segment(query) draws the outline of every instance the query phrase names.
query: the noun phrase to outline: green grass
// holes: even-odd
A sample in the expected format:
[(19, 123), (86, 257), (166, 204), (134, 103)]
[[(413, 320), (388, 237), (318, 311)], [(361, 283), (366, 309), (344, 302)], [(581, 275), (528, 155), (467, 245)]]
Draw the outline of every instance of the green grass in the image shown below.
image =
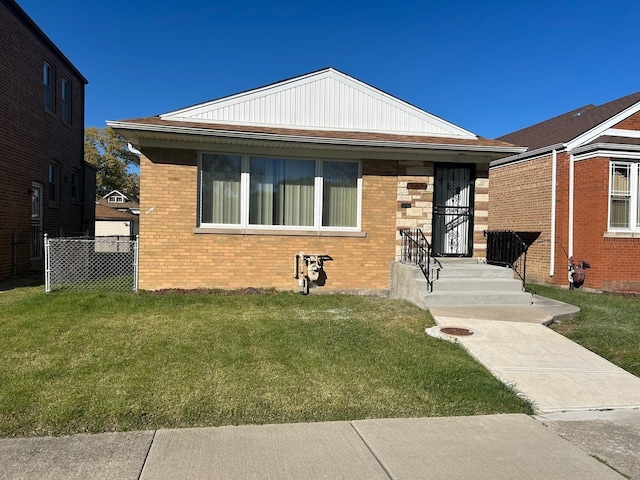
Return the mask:
[(532, 291), (541, 295), (575, 305), (581, 308), (579, 316), (571, 320), (564, 320), (553, 325), (553, 329), (635, 375), (640, 377), (640, 297), (620, 296), (609, 294), (602, 294), (565, 290), (553, 287), (536, 285), (530, 287)]
[(147, 293), (59, 292), (45, 295), (41, 287), (17, 289), (0, 295), (0, 436), (29, 436), (179, 427), (342, 420), (371, 418), (515, 413), (531, 413), (531, 407), (469, 357), (460, 346), (427, 336), (423, 330), (434, 323), (428, 313), (402, 301), (339, 295), (303, 295), (271, 292), (258, 295), (186, 294), (178, 292), (156, 295)]

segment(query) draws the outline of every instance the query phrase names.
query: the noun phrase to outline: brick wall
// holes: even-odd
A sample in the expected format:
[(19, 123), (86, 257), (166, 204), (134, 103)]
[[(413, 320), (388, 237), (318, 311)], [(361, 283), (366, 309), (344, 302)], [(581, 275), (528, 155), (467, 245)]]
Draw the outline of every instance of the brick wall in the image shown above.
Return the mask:
[[(567, 255), (569, 251), (569, 155), (560, 152), (557, 157), (556, 222), (555, 276), (549, 278), (550, 249), (551, 156), (544, 157), (490, 169), (490, 186), (489, 225), (491, 229), (532, 230), (542, 231), (541, 235), (529, 250), (527, 260), (527, 279), (533, 282), (551, 283), (567, 286)], [(609, 158), (598, 157), (574, 162), (574, 193), (573, 256), (576, 261), (585, 260), (592, 266), (587, 272), (584, 287), (597, 290), (640, 292), (640, 272), (637, 267), (640, 263), (640, 237), (633, 235), (613, 236), (607, 233), (608, 219)]]
[(640, 130), (640, 112), (638, 112), (619, 123), (612, 128), (620, 129), (635, 130)]
[(474, 223), (473, 246), (473, 257), (486, 258), (486, 239), (483, 232), (488, 229), (489, 209), (489, 178), (488, 165), (476, 165), (476, 175), (474, 193)]
[(579, 260), (587, 260), (591, 266), (586, 275), (585, 287), (600, 290), (640, 292), (640, 238), (634, 238), (630, 235), (611, 238), (607, 233), (608, 227), (608, 204), (609, 172), (610, 158), (600, 157), (586, 160), (581, 160), (575, 163), (574, 245), (574, 259)]
[(396, 238), (396, 259), (401, 260), (401, 245), (400, 230), (420, 228), (428, 241), (432, 244), (432, 217), (434, 182), (434, 163), (430, 161), (398, 161), (398, 173), (396, 189), (396, 210), (395, 214), (397, 231)]
[(141, 163), (140, 234), (140, 288), (150, 290), (169, 288), (215, 288), (274, 287), (280, 289), (298, 289), (298, 283), (293, 277), (294, 255), (299, 252), (328, 254), (334, 259), (324, 265), (328, 279), (323, 290), (388, 290), (390, 267), (395, 258), (397, 162), (363, 161), (362, 231), (366, 233), (366, 237), (331, 237), (280, 235), (258, 235), (194, 233), (197, 222), (197, 152), (193, 150), (176, 150), (144, 148)]
[[(552, 166), (551, 155), (532, 160), (491, 168), (489, 174), (488, 226), (490, 230), (508, 230), (534, 232), (540, 232), (540, 235), (530, 248), (527, 255), (527, 281), (548, 283), (552, 280), (549, 276), (550, 264), (551, 186)], [(560, 273), (565, 276), (566, 265)]]
[[(79, 181), (83, 185), (84, 82), (46, 42), (31, 30), (28, 24), (11, 5), (2, 1), (0, 8), (0, 81), (4, 91), (0, 98), (0, 163), (2, 170), (0, 177), (0, 279), (13, 275), (15, 257), (17, 272), (31, 268), (30, 253), (31, 198), (29, 191), (33, 182), (38, 182), (44, 186), (43, 217), (43, 231), (57, 234), (61, 230), (77, 232), (83, 228), (82, 201), (72, 203), (70, 178), (74, 167), (81, 174)], [(45, 112), (43, 101), (43, 63), (46, 59), (55, 69), (55, 112)], [(65, 125), (61, 119), (61, 82), (63, 77), (72, 83), (72, 125)], [(52, 161), (59, 166), (59, 202), (55, 206), (48, 203), (48, 168)], [(14, 251), (14, 239), (17, 235), (19, 242)]]

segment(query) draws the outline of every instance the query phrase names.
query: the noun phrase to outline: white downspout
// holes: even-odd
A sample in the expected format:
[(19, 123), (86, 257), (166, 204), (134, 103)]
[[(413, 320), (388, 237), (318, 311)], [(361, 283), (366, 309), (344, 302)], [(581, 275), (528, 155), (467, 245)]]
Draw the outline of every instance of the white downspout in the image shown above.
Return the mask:
[(554, 278), (555, 268), (555, 250), (556, 236), (555, 232), (556, 224), (556, 206), (557, 184), (556, 186), (557, 178), (557, 151), (555, 148), (552, 152), (552, 184), (551, 199), (550, 240), (550, 260), (551, 258), (549, 276)]
[(568, 230), (568, 256), (571, 257), (573, 256), (573, 243), (574, 209), (574, 157), (572, 153), (569, 158), (569, 207)]

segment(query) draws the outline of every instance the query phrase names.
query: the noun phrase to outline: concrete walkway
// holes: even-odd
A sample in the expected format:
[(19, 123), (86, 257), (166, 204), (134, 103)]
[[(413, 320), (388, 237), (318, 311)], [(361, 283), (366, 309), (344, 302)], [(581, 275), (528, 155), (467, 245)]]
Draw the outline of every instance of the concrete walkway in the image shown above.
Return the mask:
[[(123, 479), (322, 479), (523, 479), (600, 480), (630, 478), (640, 479), (640, 380), (543, 326), (555, 318), (577, 314), (574, 307), (538, 298), (533, 307), (490, 307), (431, 309), (438, 324), (428, 333), (460, 344), (497, 376), (533, 401), (539, 415), (501, 415), (445, 418), (377, 419), (343, 422), (182, 429), (58, 437), (0, 439), (0, 479)], [(470, 329), (472, 336), (451, 336), (440, 331), (447, 326)]]
[[(578, 313), (576, 307), (537, 296), (532, 307), (502, 307), (498, 306), (435, 308), (430, 310), (438, 326), (428, 329), (427, 333), (440, 338), (458, 342), (475, 358), (504, 383), (513, 387), (531, 401), (538, 413), (578, 410), (597, 410), (627, 408), (640, 408), (640, 379), (543, 325)], [(447, 335), (441, 331), (447, 327), (456, 327), (469, 330), (472, 334), (467, 336)]]

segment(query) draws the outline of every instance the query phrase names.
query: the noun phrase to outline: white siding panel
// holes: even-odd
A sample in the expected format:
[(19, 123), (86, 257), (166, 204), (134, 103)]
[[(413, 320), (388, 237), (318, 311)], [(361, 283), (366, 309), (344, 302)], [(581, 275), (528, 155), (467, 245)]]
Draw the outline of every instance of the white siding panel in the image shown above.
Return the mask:
[(163, 115), (162, 118), (199, 120), (215, 122), (277, 126), (293, 128), (330, 129), (431, 134), (463, 136), (474, 135), (400, 100), (332, 69), (322, 71), (229, 97)]

